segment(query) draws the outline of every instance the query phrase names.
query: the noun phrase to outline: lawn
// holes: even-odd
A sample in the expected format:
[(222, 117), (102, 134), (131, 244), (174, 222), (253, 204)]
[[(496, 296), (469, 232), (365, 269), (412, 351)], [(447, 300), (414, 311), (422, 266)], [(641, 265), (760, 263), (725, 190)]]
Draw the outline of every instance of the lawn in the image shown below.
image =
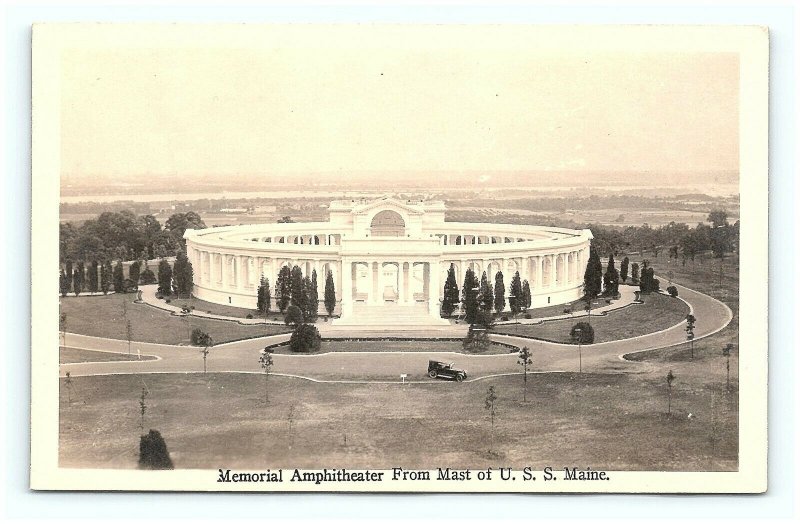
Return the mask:
[(60, 364), (92, 362), (127, 361), (150, 360), (155, 360), (154, 356), (144, 355), (138, 358), (136, 353), (129, 355), (125, 353), (116, 353), (101, 351), (96, 351), (72, 348), (60, 347), (59, 360)]
[[(690, 309), (682, 300), (659, 294), (651, 294), (643, 297), (645, 304), (635, 304), (621, 309), (608, 312), (606, 316), (592, 316), (590, 321), (595, 333), (595, 343), (625, 339), (665, 329), (684, 321)], [(569, 319), (548, 322), (537, 325), (515, 324), (498, 326), (493, 330), (497, 333), (517, 335), (563, 343), (571, 343), (570, 330), (577, 322), (587, 321), (588, 317), (583, 313)]]
[(216, 344), (242, 339), (273, 334), (291, 332), (287, 327), (279, 325), (241, 325), (235, 322), (208, 319), (194, 316), (176, 316), (148, 305), (132, 303), (136, 295), (130, 294), (113, 295), (90, 297), (71, 297), (61, 298), (61, 311), (67, 315), (67, 331), (71, 333), (124, 340), (126, 336), (126, 323), (123, 314), (123, 306), (127, 311), (127, 318), (131, 321), (133, 337), (136, 341), (170, 344), (180, 344), (187, 343), (191, 329), (198, 328), (210, 334)]
[[(522, 403), (521, 376), (498, 377), (470, 383), (437, 382), (401, 385), (325, 384), (277, 376), (269, 377), (270, 404), (264, 402), (264, 376), (243, 374), (173, 374), (73, 377), (69, 404), (64, 380), (60, 385), (60, 467), (136, 468), (140, 413), (138, 403), (143, 380), (149, 391), (144, 430), (158, 429), (164, 437), (176, 468), (229, 468), (249, 470), (271, 468), (388, 468), (398, 466), (409, 468), (556, 467), (571, 466), (613, 470), (661, 470), (665, 471), (736, 470), (738, 445), (737, 390), (724, 394), (724, 378), (712, 373), (678, 374), (673, 390), (673, 416), (666, 416), (666, 384), (658, 374), (579, 375), (560, 373), (530, 376), (527, 402)], [(488, 386), (494, 385), (498, 393), (494, 456), (489, 453), (490, 422), (483, 400)]]
[[(198, 311), (225, 316), (244, 319), (249, 315), (253, 318), (259, 318), (263, 320), (264, 316), (254, 309), (241, 308), (222, 304), (218, 304), (202, 300), (194, 297), (188, 298), (176, 298), (172, 297), (169, 305), (180, 307), (184, 305), (192, 306)], [(267, 318), (270, 320), (283, 321), (284, 314), (276, 310), (268, 312)], [(320, 301), (319, 310), (319, 322), (322, 322), (322, 317), (327, 316), (327, 312), (324, 308), (324, 304)]]
[[(425, 352), (429, 351), (467, 353), (463, 350), (461, 341), (425, 340), (420, 341), (406, 340), (391, 340), (387, 341), (379, 340), (349, 340), (345, 339), (337, 340), (328, 339), (322, 341), (319, 353), (332, 352), (365, 352), (369, 351), (378, 352)], [(504, 354), (518, 351), (499, 344), (491, 344), (487, 350), (480, 354)], [(275, 348), (277, 353), (293, 354), (286, 344)]]

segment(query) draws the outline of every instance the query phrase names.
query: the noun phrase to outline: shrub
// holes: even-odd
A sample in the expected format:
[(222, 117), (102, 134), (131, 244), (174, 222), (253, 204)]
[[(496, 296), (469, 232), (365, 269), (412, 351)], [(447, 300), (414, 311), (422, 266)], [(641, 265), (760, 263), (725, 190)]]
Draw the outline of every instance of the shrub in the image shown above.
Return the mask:
[(286, 325), (291, 325), (298, 326), (304, 323), (304, 319), (302, 311), (299, 306), (294, 305), (290, 305), (286, 310), (284, 321)]
[(505, 321), (504, 322), (509, 320), (509, 317), (505, 315), (504, 314), (501, 318), (501, 321)]
[(533, 316), (529, 313), (525, 313), (524, 316), (525, 319), (531, 319), (532, 317)]
[(182, 313), (185, 314), (189, 314), (192, 310), (189, 306), (184, 304), (184, 305), (181, 306)]
[(486, 329), (491, 329), (494, 325), (494, 317), (490, 312), (480, 309), (475, 313), (474, 324), (481, 326)]
[(151, 429), (147, 435), (142, 435), (140, 441), (140, 452), (138, 465), (140, 469), (149, 469), (153, 470), (160, 469), (173, 469), (174, 467), (165, 442), (159, 431)]
[(144, 285), (148, 285), (157, 283), (156, 277), (152, 270), (148, 268), (140, 273), (139, 280), (140, 284)]
[(253, 315), (251, 314), (247, 314), (246, 317), (248, 319), (252, 319), (253, 317)]
[(155, 296), (159, 300), (164, 298), (162, 294), (160, 293), (156, 293)]
[(589, 344), (594, 343), (594, 331), (591, 325), (587, 322), (578, 322), (570, 329), (570, 336), (574, 343)]
[(320, 349), (321, 341), (321, 337), (318, 330), (315, 326), (308, 324), (299, 324), (292, 333), (289, 343), (290, 350), (294, 352), (309, 353), (315, 352)]
[(168, 298), (164, 301), (168, 304), (170, 304), (171, 303), (171, 299), (169, 298)]
[(667, 286), (667, 291), (671, 297), (677, 297), (678, 295), (678, 291), (676, 287), (674, 286), (669, 286), (668, 288)]
[(197, 346), (205, 346), (214, 344), (210, 336), (199, 328), (194, 328), (191, 333), (191, 344)]

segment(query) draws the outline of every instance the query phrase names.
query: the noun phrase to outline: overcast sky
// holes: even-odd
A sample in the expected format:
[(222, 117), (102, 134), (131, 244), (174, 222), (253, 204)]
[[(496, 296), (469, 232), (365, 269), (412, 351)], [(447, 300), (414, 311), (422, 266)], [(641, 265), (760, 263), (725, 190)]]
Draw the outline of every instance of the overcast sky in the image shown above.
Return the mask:
[(216, 175), (299, 172), (571, 170), (602, 171), (683, 171), (738, 170), (738, 59), (736, 54), (592, 51), (586, 48), (557, 53), (532, 46), (483, 46), (465, 36), (428, 46), (423, 39), (371, 38), (372, 32), (359, 40), (270, 40), (259, 46), (215, 45), (157, 45), (145, 39), (138, 45), (95, 47), (65, 51), (62, 63), (62, 173), (71, 175), (192, 174)]

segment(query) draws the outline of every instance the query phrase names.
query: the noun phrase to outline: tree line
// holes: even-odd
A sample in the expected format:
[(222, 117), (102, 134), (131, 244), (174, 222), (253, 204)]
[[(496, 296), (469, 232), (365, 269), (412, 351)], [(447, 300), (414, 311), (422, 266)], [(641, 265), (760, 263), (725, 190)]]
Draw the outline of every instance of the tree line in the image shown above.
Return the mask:
[(459, 307), (464, 315), (467, 323), (472, 324), (478, 320), (480, 312), (491, 315), (493, 311), (499, 314), (506, 310), (506, 304), (514, 316), (531, 306), (531, 294), (529, 282), (521, 279), (519, 272), (515, 272), (511, 280), (508, 298), (506, 302), (506, 288), (502, 271), (495, 273), (494, 283), (490, 282), (487, 272), (483, 272), (480, 281), (471, 267), (466, 270), (460, 293), (456, 279), (454, 263), (449, 268), (443, 291), (442, 313), (446, 316), (451, 316)]

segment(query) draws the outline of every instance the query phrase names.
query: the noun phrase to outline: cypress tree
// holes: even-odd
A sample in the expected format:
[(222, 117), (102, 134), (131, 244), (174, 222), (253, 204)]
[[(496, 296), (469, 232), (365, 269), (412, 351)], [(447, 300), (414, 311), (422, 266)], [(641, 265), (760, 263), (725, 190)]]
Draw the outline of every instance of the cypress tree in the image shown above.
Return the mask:
[(602, 265), (596, 249), (592, 246), (590, 249), (590, 254), (584, 277), (584, 296), (592, 298), (597, 296), (601, 292), (602, 276)]
[(88, 268), (88, 289), (90, 293), (96, 293), (99, 288), (98, 260), (93, 260)]
[(169, 263), (163, 258), (159, 261), (158, 270), (158, 291), (163, 295), (172, 295), (172, 269)]
[(479, 307), (482, 311), (491, 312), (493, 307), (494, 298), (493, 293), (493, 288), (489, 282), (487, 273), (484, 271), (481, 277), (479, 295)]
[(633, 263), (631, 266), (631, 275), (632, 283), (634, 284), (638, 284), (639, 282), (639, 267), (638, 263)]
[(71, 260), (67, 260), (65, 266), (66, 264), (67, 290), (68, 294), (72, 289), (72, 282), (74, 273), (73, 264)]
[(454, 264), (451, 263), (446, 280), (444, 285), (442, 310), (445, 316), (448, 317), (452, 315), (458, 305), (459, 299), (459, 291), (456, 280)]
[(122, 262), (123, 261), (119, 260), (113, 269), (113, 280), (115, 293), (122, 293), (124, 290), (124, 272)]
[(134, 286), (138, 287), (141, 266), (139, 260), (135, 260), (129, 268), (129, 278), (132, 282)]
[(139, 468), (154, 470), (173, 469), (174, 467), (165, 442), (163, 438), (159, 432), (151, 429), (147, 435), (141, 435), (140, 442)]
[(611, 295), (615, 295), (618, 291), (619, 274), (616, 269), (613, 254), (610, 254), (606, 270), (606, 271), (603, 277), (604, 295), (608, 296)]
[(291, 269), (287, 266), (282, 266), (277, 277), (275, 289), (276, 297), (276, 303), (280, 312), (283, 313), (289, 304), (291, 299)]
[(70, 278), (68, 277), (65, 269), (60, 270), (59, 283), (59, 291), (62, 297), (66, 297), (70, 290)]
[[(626, 282), (628, 275), (629, 262), (629, 258), (627, 256), (623, 258), (620, 269), (620, 278), (624, 284)], [(676, 257), (677, 259), (677, 255), (676, 253)]]
[(328, 271), (326, 277), (325, 287), (324, 302), (325, 308), (329, 316), (332, 315), (336, 305), (335, 286), (332, 271)]
[(191, 295), (193, 284), (193, 270), (192, 265), (185, 252), (182, 250), (178, 252), (173, 268), (173, 276), (178, 295), (181, 296), (187, 297)]
[(523, 296), (523, 306), (526, 310), (531, 307), (532, 299), (531, 295), (530, 286), (528, 280), (524, 280), (522, 284)]
[(269, 312), (271, 300), (269, 282), (267, 278), (262, 274), (257, 292), (257, 309), (259, 313), (265, 315)]
[(292, 305), (300, 306), (304, 299), (303, 280), (302, 269), (296, 265), (291, 269), (290, 276), (290, 300)]
[(505, 309), (506, 304), (505, 297), (505, 289), (503, 273), (500, 271), (498, 271), (495, 277), (494, 294), (494, 304), (495, 310), (498, 314), (502, 313)]
[(470, 268), (465, 273), (465, 277), (462, 289), (462, 300), (465, 316), (465, 320), (470, 324), (474, 323), (479, 306), (477, 298), (478, 294), (478, 288), (479, 284), (473, 270)]
[(518, 270), (512, 278), (511, 289), (509, 300), (509, 306), (513, 315), (517, 314), (521, 311), (524, 301), (522, 285), (521, 279)]
[(110, 260), (106, 260), (101, 266), (100, 285), (101, 290), (105, 296), (109, 291), (111, 287), (112, 275), (112, 265)]
[(304, 314), (305, 317), (308, 322), (313, 322), (317, 320), (319, 303), (317, 281), (316, 270), (312, 270), (311, 278), (305, 277), (306, 307)]
[(85, 278), (84, 273), (84, 265), (82, 261), (78, 262), (74, 271), (73, 278), (73, 291), (76, 297), (83, 291), (84, 282)]

